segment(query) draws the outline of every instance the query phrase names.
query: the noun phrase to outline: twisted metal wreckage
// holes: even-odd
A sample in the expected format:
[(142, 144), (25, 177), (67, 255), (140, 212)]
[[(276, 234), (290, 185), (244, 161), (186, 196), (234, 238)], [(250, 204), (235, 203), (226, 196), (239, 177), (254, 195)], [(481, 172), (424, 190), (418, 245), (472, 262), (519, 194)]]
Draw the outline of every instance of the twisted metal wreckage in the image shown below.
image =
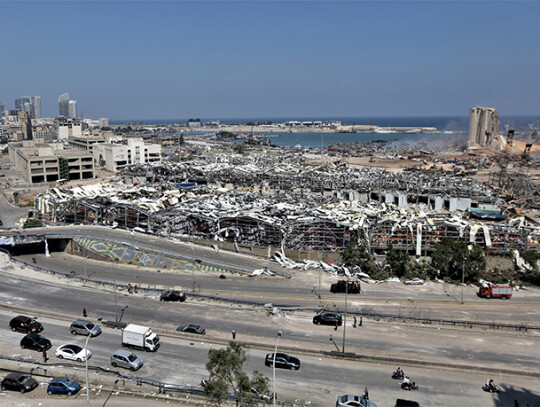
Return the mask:
[(177, 236), (232, 242), (243, 245), (266, 246), (302, 251), (308, 250), (331, 251), (340, 250), (348, 244), (366, 244), (371, 251), (385, 250), (391, 243), (395, 249), (413, 251), (418, 255), (428, 253), (444, 236), (484, 246), (492, 250), (540, 250), (540, 228), (531, 224), (524, 217), (514, 217), (501, 222), (486, 222), (467, 218), (470, 206), (493, 208), (499, 204), (497, 194), (485, 185), (472, 179), (443, 175), (387, 171), (369, 168), (348, 168), (344, 165), (332, 163), (310, 166), (302, 155), (262, 156), (221, 155), (178, 163), (163, 162), (145, 165), (131, 165), (123, 168), (124, 181), (71, 188), (53, 188), (35, 198), (36, 215), (51, 223), (97, 223)]

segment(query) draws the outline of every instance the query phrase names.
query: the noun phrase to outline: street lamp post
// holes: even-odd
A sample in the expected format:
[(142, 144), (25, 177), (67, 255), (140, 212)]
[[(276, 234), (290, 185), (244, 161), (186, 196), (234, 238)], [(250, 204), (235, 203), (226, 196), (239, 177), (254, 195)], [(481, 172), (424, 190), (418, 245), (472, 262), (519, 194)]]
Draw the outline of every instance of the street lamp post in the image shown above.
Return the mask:
[(465, 303), (463, 301), (464, 279), (464, 265), (466, 258), (463, 254), (462, 257), (463, 257), (462, 266), (462, 273), (461, 290), (461, 304)]
[(275, 364), (277, 351), (280, 337), (282, 336), (282, 332), (280, 329), (277, 334), (277, 338), (274, 355), (273, 356), (273, 407), (277, 406), (276, 405), (276, 387), (275, 368)]
[(345, 310), (343, 324), (343, 338), (342, 353), (345, 353), (345, 347), (346, 327), (347, 310), (348, 290), (348, 286), (349, 280), (347, 275), (346, 280), (346, 290), (345, 295), (346, 293), (345, 300)]
[(90, 407), (89, 388), (89, 383), (88, 362), (88, 343), (91, 336), (91, 334), (88, 334), (85, 344), (85, 361), (86, 381), (86, 403), (87, 407)]

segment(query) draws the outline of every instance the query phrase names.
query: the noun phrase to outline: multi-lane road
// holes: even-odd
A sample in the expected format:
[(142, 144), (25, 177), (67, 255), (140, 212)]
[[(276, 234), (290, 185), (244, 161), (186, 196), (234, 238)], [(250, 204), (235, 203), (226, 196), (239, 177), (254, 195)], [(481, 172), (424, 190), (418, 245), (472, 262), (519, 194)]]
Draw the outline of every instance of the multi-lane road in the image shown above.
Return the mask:
[[(540, 405), (539, 377), (510, 373), (538, 372), (540, 336), (537, 332), (494, 331), (414, 324), (402, 321), (380, 321), (364, 318), (362, 327), (354, 329), (348, 319), (345, 341), (346, 352), (372, 357), (372, 363), (330, 357), (322, 353), (335, 350), (330, 334), (339, 348), (343, 346), (343, 328), (319, 327), (312, 324), (313, 310), (289, 310), (272, 317), (263, 307), (245, 306), (193, 297), (184, 303), (160, 303), (155, 295), (116, 293), (110, 288), (94, 288), (15, 265), (5, 270), (0, 287), (0, 302), (6, 305), (0, 316), (0, 348), (3, 354), (22, 354), (18, 345), (19, 335), (7, 330), (9, 306), (25, 307), (35, 316), (46, 310), (40, 318), (46, 325), (45, 335), (53, 341), (53, 347), (73, 339), (67, 330), (68, 321), (82, 316), (82, 307), (86, 308), (91, 319), (115, 320), (117, 310), (125, 309), (123, 320), (152, 326), (158, 330), (173, 331), (179, 324), (198, 323), (208, 330), (205, 337), (184, 339), (176, 335), (163, 337), (163, 346), (156, 354), (142, 354), (145, 364), (139, 374), (167, 382), (196, 385), (206, 374), (205, 366), (208, 349), (230, 339), (232, 328), (237, 331), (237, 339), (250, 344), (247, 371), (258, 370), (272, 376), (263, 363), (265, 353), (275, 345), (276, 333), (281, 329), (280, 347), (303, 360), (300, 372), (278, 371), (277, 392), (285, 400), (302, 399), (321, 406), (333, 405), (338, 394), (359, 393), (367, 386), (373, 399), (380, 406), (392, 406), (397, 397), (414, 398), (426, 406), (481, 405), (509, 405), (517, 398), (522, 405)], [(326, 290), (336, 277), (321, 274), (322, 301), (311, 290), (318, 285), (319, 275), (317, 271), (286, 272), (294, 277), (252, 278), (240, 275), (230, 275), (224, 280), (214, 273), (158, 270), (126, 265), (115, 265), (89, 260), (75, 256), (56, 252), (49, 257), (28, 254), (20, 257), (26, 261), (35, 256), (40, 266), (105, 280), (142, 285), (182, 286), (186, 289), (229, 298), (248, 299), (272, 303), (298, 304), (311, 308), (323, 306), (344, 308), (344, 296), (331, 294)], [(519, 292), (511, 301), (491, 301), (477, 299), (473, 288), (465, 288), (465, 305), (459, 304), (460, 288), (435, 283), (417, 288), (394, 284), (363, 286), (362, 295), (348, 297), (348, 310), (388, 312), (419, 316), (443, 316), (463, 319), (538, 324), (540, 297), (535, 290)], [(102, 228), (70, 228), (70, 232), (84, 234), (95, 233), (139, 246), (152, 247), (185, 255), (250, 269), (266, 266), (276, 269), (276, 264), (248, 256), (178, 244), (153, 237)], [(92, 362), (104, 367), (108, 366), (108, 356), (120, 345), (120, 332), (107, 328), (102, 336), (91, 340)], [(401, 366), (421, 385), (421, 391), (412, 394), (399, 389), (399, 384), (389, 378), (399, 359), (412, 361)], [(479, 388), (489, 374), (503, 385), (504, 392), (496, 396), (485, 393)], [(422, 368), (414, 360), (433, 364)], [(64, 232), (61, 227), (46, 232)], [(455, 366), (443, 368), (443, 364)]]

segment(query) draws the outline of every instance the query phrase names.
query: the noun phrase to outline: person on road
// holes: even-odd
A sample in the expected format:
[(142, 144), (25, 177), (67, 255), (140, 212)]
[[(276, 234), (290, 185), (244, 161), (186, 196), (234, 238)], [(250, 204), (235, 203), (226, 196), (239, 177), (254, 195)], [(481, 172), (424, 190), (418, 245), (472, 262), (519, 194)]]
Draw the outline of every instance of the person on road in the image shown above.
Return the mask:
[(363, 398), (366, 400), (369, 400), (369, 395), (367, 387), (365, 387), (364, 390), (364, 394)]
[(236, 332), (233, 328), (232, 333), (232, 337), (234, 341), (236, 338)]
[(338, 327), (338, 322), (336, 319), (334, 330), (337, 331)]
[(47, 354), (46, 350), (45, 352), (44, 350), (42, 353), (43, 361), (43, 363), (46, 363), (48, 359)]
[(402, 384), (408, 387), (410, 387), (410, 381), (408, 376), (404, 376), (403, 381), (403, 383)]
[(357, 326), (357, 319), (355, 315), (353, 318), (354, 322), (353, 323), (353, 328), (356, 328)]
[(86, 308), (83, 307), (83, 317), (87, 318), (85, 317), (87, 317), (87, 313)]

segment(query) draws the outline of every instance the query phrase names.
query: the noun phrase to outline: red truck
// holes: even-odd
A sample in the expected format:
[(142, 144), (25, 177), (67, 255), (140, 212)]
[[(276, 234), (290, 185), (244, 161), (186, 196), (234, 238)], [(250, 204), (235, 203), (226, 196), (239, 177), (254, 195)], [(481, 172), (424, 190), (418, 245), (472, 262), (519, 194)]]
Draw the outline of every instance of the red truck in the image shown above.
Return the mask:
[(479, 297), (486, 298), (497, 298), (508, 299), (512, 297), (512, 292), (513, 290), (511, 286), (507, 285), (493, 285), (489, 284), (480, 287), (478, 294)]

